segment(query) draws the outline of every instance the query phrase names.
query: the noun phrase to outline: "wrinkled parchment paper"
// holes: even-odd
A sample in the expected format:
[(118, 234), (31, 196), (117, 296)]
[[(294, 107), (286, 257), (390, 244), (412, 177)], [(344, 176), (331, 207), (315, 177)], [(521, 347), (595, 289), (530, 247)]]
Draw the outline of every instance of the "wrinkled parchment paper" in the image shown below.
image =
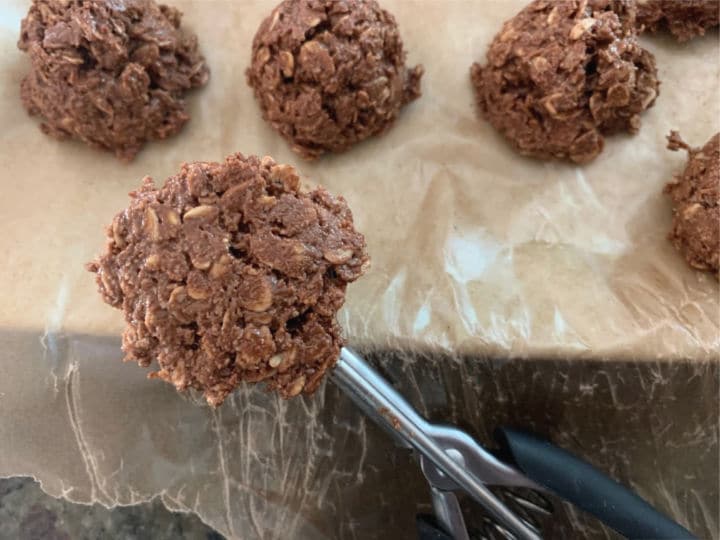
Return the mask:
[[(185, 14), (183, 24), (197, 33), (212, 72), (209, 86), (188, 97), (192, 120), (178, 137), (148, 145), (130, 166), (75, 142), (59, 142), (44, 136), (20, 106), (19, 85), (29, 63), (15, 45), (28, 1), (6, 0), (0, 4), (0, 123), (1, 127), (0, 167), (4, 175), (0, 277), (0, 475), (29, 474), (39, 478), (48, 492), (77, 501), (127, 505), (159, 495), (173, 508), (194, 511), (225, 534), (240, 538), (296, 538), (372, 537), (354, 503), (370, 495), (362, 488), (378, 455), (374, 440), (382, 440), (337, 392), (324, 389), (313, 397), (286, 403), (255, 388), (242, 389), (222, 408), (213, 412), (157, 382), (146, 381), (142, 369), (119, 362), (122, 315), (102, 303), (83, 265), (103, 247), (103, 229), (146, 173), (160, 182), (179, 169), (181, 161), (220, 160), (231, 152), (266, 155), (297, 166), (306, 177), (347, 198), (373, 258), (372, 272), (351, 288), (340, 320), (352, 345), (365, 349), (405, 351), (416, 362), (433, 363), (433, 352), (457, 365), (491, 357), (578, 362), (688, 362), (706, 366), (720, 357), (719, 285), (712, 277), (690, 270), (665, 239), (672, 217), (661, 187), (684, 163), (684, 154), (665, 151), (665, 134), (676, 128), (691, 145), (702, 145), (720, 126), (718, 33), (681, 45), (661, 36), (642, 40), (656, 55), (663, 85), (657, 105), (645, 114), (639, 135), (611, 137), (601, 157), (585, 167), (529, 160), (515, 154), (489, 125), (477, 119), (469, 79), (469, 65), (480, 58), (502, 22), (523, 7), (525, 0), (383, 0), (398, 20), (411, 64), (424, 63), (423, 97), (405, 109), (394, 129), (341, 155), (303, 163), (262, 120), (244, 78), (253, 34), (275, 2), (251, 0), (174, 0)], [(393, 489), (386, 484), (386, 495), (375, 493), (369, 516), (391, 513)], [(718, 411), (713, 394), (705, 394), (697, 407)], [(717, 431), (699, 441), (717, 450)], [(676, 488), (665, 487), (670, 507)]]

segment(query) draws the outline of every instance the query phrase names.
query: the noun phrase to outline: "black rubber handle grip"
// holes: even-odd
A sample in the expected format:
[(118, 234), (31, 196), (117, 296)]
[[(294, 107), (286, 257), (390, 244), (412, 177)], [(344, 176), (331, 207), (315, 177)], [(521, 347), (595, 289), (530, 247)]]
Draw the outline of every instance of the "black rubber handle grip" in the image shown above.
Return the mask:
[(528, 477), (579, 508), (591, 514), (622, 535), (633, 540), (674, 540), (697, 539), (690, 532), (655, 509), (632, 491), (608, 477), (593, 466), (570, 453), (538, 437), (508, 428), (496, 430), (496, 437), (521, 471)]

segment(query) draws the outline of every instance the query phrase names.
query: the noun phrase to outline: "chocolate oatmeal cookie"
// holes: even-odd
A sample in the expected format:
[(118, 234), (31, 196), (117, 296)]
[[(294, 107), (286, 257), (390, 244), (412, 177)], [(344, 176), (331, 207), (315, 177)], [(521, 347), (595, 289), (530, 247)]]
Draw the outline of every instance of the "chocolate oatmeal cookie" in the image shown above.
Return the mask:
[(685, 149), (688, 153), (688, 162), (683, 172), (675, 176), (674, 181), (665, 186), (665, 193), (669, 195), (673, 203), (673, 223), (669, 238), (693, 268), (712, 272), (720, 279), (720, 133), (715, 134), (703, 148), (692, 148), (683, 141), (677, 132), (670, 132), (668, 148), (674, 151)]
[(394, 17), (380, 7), (375, 0), (283, 0), (261, 24), (253, 41), (251, 66), (247, 71), (247, 79), (261, 108), (264, 119), (289, 142), (297, 153), (306, 158), (315, 158), (326, 152), (343, 152), (354, 144), (388, 129), (396, 119), (402, 106), (420, 96), (421, 65), (406, 70), (403, 46)]
[(640, 31), (656, 32), (662, 29), (667, 29), (681, 42), (687, 41), (697, 36), (702, 36), (709, 29), (720, 25), (720, 0), (637, 0), (638, 8), (637, 23)]
[(94, 147), (113, 151), (121, 160), (131, 160), (146, 141), (165, 138), (177, 133), (189, 118), (183, 99), (184, 92), (205, 84), (209, 76), (208, 68), (199, 52), (196, 36), (180, 30), (181, 13), (174, 8), (157, 4), (152, 0), (34, 0), (23, 23), (18, 47), (30, 55), (31, 71), (22, 81), (21, 92), (22, 101), (29, 114), (43, 117), (42, 131), (57, 138), (76, 138)]
[(190, 387), (203, 391), (209, 404), (217, 407), (241, 382), (263, 382), (286, 398), (315, 391), (326, 371), (336, 363), (343, 341), (335, 315), (344, 302), (346, 285), (362, 275), (368, 264), (364, 238), (354, 229), (352, 215), (343, 197), (335, 198), (322, 188), (307, 192), (301, 189), (298, 175), (291, 166), (277, 164), (270, 158), (244, 157), (236, 153), (221, 163), (200, 162), (188, 163), (159, 190), (148, 177), (139, 191), (131, 193), (130, 207), (116, 215), (107, 231), (107, 250), (87, 268), (94, 273), (104, 301), (124, 312), (127, 326), (122, 339), (126, 358), (147, 367), (156, 359), (159, 369), (151, 375), (173, 383), (180, 390)]
[(652, 106), (658, 94), (659, 84), (653, 55), (638, 45), (635, 27), (635, 3), (631, 0), (534, 0), (511, 20), (507, 21), (490, 46), (486, 65), (474, 64), (471, 69), (471, 77), (480, 111), (489, 122), (508, 139), (521, 154), (544, 159), (567, 159), (577, 163), (586, 163), (594, 159), (603, 149), (605, 135), (626, 131), (635, 134), (640, 127), (640, 113)]

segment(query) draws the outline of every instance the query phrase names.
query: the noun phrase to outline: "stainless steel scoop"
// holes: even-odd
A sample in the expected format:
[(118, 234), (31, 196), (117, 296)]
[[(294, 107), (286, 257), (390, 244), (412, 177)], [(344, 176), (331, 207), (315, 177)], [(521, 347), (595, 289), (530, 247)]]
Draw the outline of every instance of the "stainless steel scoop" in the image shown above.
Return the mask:
[(436, 519), (448, 535), (459, 540), (466, 540), (469, 535), (454, 491), (463, 491), (479, 503), (494, 520), (495, 530), (505, 538), (527, 540), (540, 540), (541, 532), (535, 523), (521, 516), (527, 510), (547, 513), (547, 507), (522, 497), (514, 497), (524, 512), (514, 511), (486, 486), (492, 485), (507, 488), (529, 488), (538, 492), (552, 493), (588, 512), (628, 538), (676, 540), (695, 538), (691, 533), (656, 510), (634, 493), (584, 461), (542, 439), (510, 429), (499, 431), (499, 442), (512, 459), (512, 464), (502, 461), (484, 448), (465, 432), (455, 427), (432, 424), (425, 419), (381, 376), (355, 352), (344, 347), (330, 377), (369, 417), (386, 430), (403, 446), (414, 450), (418, 456), (422, 470), (430, 485)]

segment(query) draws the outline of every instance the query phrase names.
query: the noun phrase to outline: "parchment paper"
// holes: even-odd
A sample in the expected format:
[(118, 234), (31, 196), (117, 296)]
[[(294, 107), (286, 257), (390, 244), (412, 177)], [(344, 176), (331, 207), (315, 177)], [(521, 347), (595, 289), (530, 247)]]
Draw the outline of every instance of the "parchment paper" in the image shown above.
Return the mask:
[[(351, 288), (341, 322), (351, 343), (362, 349), (402, 350), (428, 362), (433, 351), (460, 363), (482, 358), (714, 362), (720, 357), (720, 313), (717, 280), (689, 269), (665, 239), (672, 215), (661, 188), (684, 163), (684, 154), (665, 151), (665, 134), (676, 128), (691, 145), (702, 145), (720, 126), (720, 67), (717, 32), (682, 45), (661, 36), (642, 40), (656, 55), (663, 86), (656, 106), (644, 114), (639, 135), (610, 137), (602, 155), (585, 168), (520, 158), (489, 125), (477, 119), (469, 78), (470, 63), (481, 58), (501, 23), (523, 7), (525, 0), (383, 0), (398, 20), (411, 64), (424, 63), (423, 98), (406, 108), (393, 130), (342, 155), (303, 163), (263, 121), (244, 78), (254, 31), (275, 2), (248, 0), (174, 0), (185, 14), (183, 24), (197, 33), (212, 72), (209, 85), (188, 98), (192, 120), (178, 137), (149, 145), (130, 166), (75, 142), (59, 142), (44, 136), (20, 105), (19, 85), (29, 63), (15, 45), (28, 1), (6, 0), (0, 6), (0, 82), (1, 168), (4, 174), (0, 277), (3, 298), (0, 323), (0, 475), (31, 474), (43, 481), (45, 490), (77, 501), (128, 504), (159, 495), (176, 508), (193, 510), (224, 533), (240, 537), (331, 537), (323, 518), (351, 491), (361, 498), (366, 444), (365, 424), (358, 414), (323, 390), (315, 397), (286, 403), (255, 388), (241, 389), (227, 405), (214, 413), (145, 378), (142, 369), (118, 362), (122, 315), (102, 303), (83, 265), (103, 247), (103, 229), (146, 173), (161, 182), (187, 160), (220, 160), (233, 151), (266, 155), (297, 166), (307, 178), (345, 196), (353, 209), (357, 228), (365, 233), (374, 268)], [(357, 457), (356, 467), (332, 468), (338, 455)], [(342, 535), (369, 537), (350, 522)]]

